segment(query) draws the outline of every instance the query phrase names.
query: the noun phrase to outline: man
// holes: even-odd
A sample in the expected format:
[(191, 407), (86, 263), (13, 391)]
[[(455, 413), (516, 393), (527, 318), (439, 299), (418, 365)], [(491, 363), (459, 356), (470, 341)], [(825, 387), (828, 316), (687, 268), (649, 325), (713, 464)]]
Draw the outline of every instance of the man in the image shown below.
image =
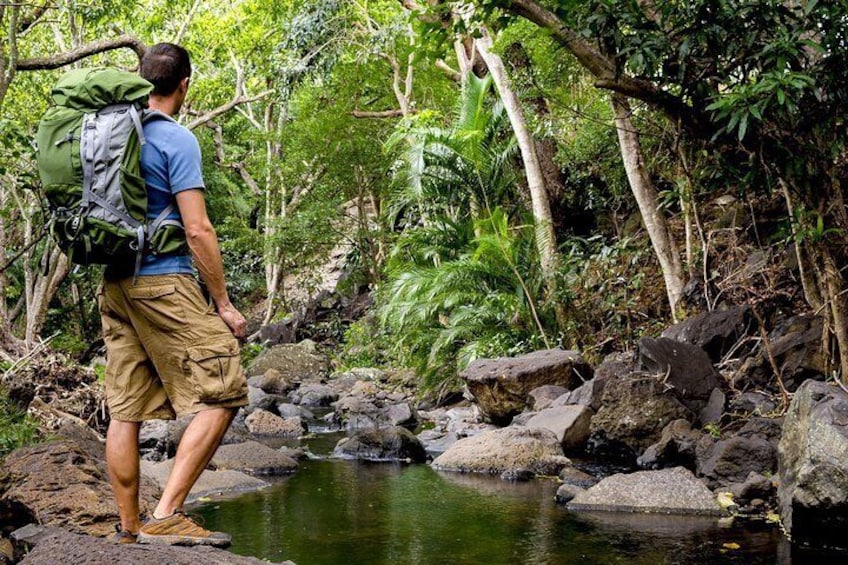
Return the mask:
[[(193, 275), (190, 255), (144, 256), (137, 280), (131, 275), (134, 265), (110, 265), (106, 270), (99, 304), (107, 352), (106, 393), (112, 419), (107, 433), (106, 450), (110, 480), (119, 508), (121, 523), (116, 539), (121, 542), (229, 545), (230, 535), (204, 529), (185, 516), (180, 509), (194, 483), (209, 462), (239, 407), (247, 404), (247, 384), (240, 368), (238, 340), (245, 336), (245, 320), (228, 298), (218, 241), (205, 209), (200, 149), (192, 133), (169, 118), (179, 113), (189, 86), (191, 68), (188, 53), (180, 46), (164, 43), (150, 47), (143, 56), (139, 74), (155, 86), (149, 99), (150, 109), (162, 113), (144, 122), (146, 144), (142, 147), (141, 167), (148, 193), (148, 218), (153, 219), (174, 203), (171, 219), (182, 219), (187, 243), (211, 300), (207, 301)], [(172, 419), (185, 414), (196, 414), (182, 437), (162, 496), (151, 517), (142, 525), (139, 516), (139, 462), (138, 437), (141, 421), (160, 418)]]

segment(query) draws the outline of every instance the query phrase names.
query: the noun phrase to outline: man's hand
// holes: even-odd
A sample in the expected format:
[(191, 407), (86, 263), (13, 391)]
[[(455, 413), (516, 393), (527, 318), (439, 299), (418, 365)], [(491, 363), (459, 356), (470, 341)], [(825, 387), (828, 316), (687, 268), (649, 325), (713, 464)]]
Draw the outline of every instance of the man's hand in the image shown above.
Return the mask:
[(223, 321), (225, 322), (232, 332), (234, 336), (240, 339), (244, 339), (246, 335), (246, 321), (242, 314), (231, 304), (218, 308), (218, 312)]

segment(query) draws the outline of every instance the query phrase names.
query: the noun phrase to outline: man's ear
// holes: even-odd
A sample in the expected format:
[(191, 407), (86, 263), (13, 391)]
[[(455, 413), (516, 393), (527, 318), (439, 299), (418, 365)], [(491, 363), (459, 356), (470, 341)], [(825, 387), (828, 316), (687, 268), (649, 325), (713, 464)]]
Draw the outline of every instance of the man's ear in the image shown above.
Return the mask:
[(190, 77), (186, 77), (180, 81), (180, 87), (183, 93), (186, 93), (190, 82)]

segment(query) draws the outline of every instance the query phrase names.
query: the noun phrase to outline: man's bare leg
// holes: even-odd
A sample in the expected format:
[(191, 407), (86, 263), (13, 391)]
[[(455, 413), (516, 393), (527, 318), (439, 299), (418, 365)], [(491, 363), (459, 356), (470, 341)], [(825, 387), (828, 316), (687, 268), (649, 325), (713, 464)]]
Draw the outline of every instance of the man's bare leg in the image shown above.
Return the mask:
[(217, 408), (198, 412), (185, 431), (179, 444), (172, 469), (160, 500), (152, 516), (157, 519), (168, 516), (183, 505), (192, 487), (213, 456), (235, 415), (237, 408)]
[(141, 423), (111, 420), (108, 428), (106, 442), (106, 456), (110, 482), (118, 505), (122, 529), (134, 533), (138, 532), (140, 527), (139, 516), (139, 462), (138, 437)]

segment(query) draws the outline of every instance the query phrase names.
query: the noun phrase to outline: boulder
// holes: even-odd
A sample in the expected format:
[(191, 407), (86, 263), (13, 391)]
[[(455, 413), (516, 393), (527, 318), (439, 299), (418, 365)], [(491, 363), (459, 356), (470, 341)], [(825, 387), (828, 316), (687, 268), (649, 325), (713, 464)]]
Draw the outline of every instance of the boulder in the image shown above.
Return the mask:
[(530, 406), (531, 410), (537, 411), (549, 408), (554, 400), (569, 392), (567, 388), (557, 385), (544, 385), (530, 391), (528, 395), (530, 399)]
[(709, 356), (713, 363), (717, 363), (736, 345), (738, 341), (748, 335), (752, 326), (751, 305), (740, 305), (721, 310), (708, 311), (686, 319), (679, 323), (669, 327), (662, 333), (661, 337), (666, 338), (696, 346), (704, 350)]
[(469, 391), (479, 406), (484, 419), (493, 423), (502, 425), (507, 423), (527, 406), (528, 396), (531, 391), (543, 385), (558, 385), (570, 390), (575, 388), (593, 376), (592, 368), (586, 363), (578, 352), (554, 349), (539, 351), (512, 358), (480, 359), (473, 361), (461, 375)]
[(730, 399), (728, 407), (728, 412), (741, 416), (754, 415), (764, 416), (774, 412), (778, 405), (768, 393), (762, 391), (740, 392)]
[[(202, 498), (214, 495), (225, 495), (255, 491), (269, 486), (268, 482), (235, 470), (215, 470), (205, 469), (192, 488), (185, 503), (192, 503)], [(173, 466), (173, 459), (161, 462), (141, 461), (141, 474), (159, 486), (159, 488), (164, 488)], [(109, 526), (109, 531), (104, 531), (104, 535), (113, 531), (114, 520)]]
[(584, 492), (586, 488), (570, 484), (564, 484), (559, 486), (556, 492), (555, 499), (557, 503), (564, 504), (569, 502), (575, 498), (579, 494)]
[(755, 499), (761, 499), (768, 500), (774, 494), (775, 486), (772, 480), (759, 473), (751, 472), (744, 482), (731, 485), (727, 489), (733, 496), (735, 500), (745, 504)]
[(404, 461), (418, 463), (426, 462), (427, 453), (421, 441), (407, 429), (399, 426), (394, 426), (389, 428), (371, 429), (357, 431), (353, 436), (340, 440), (333, 451), (332, 457), (350, 459), (377, 461)]
[(339, 399), (339, 395), (333, 388), (322, 384), (315, 383), (304, 385), (290, 394), (291, 403), (304, 406), (329, 406), (334, 402)]
[(734, 436), (728, 439), (718, 441), (707, 450), (697, 466), (698, 475), (706, 478), (712, 487), (724, 486), (733, 483), (743, 482), (752, 471), (762, 474), (771, 474), (776, 471), (777, 463), (777, 451), (772, 443), (760, 437), (752, 437)]
[(427, 453), (434, 457), (442, 454), (452, 445), (460, 439), (457, 433), (430, 429), (432, 430), (425, 430), (418, 434), (418, 438), (424, 446)]
[(720, 386), (720, 376), (705, 351), (699, 347), (665, 338), (656, 339), (644, 337), (638, 341), (638, 357), (641, 370), (661, 374), (665, 385), (671, 387), (676, 397), (696, 415), (705, 408), (714, 389)]
[(694, 414), (675, 397), (654, 374), (634, 373), (609, 382), (605, 388), (602, 405), (599, 411), (592, 417), (587, 450), (598, 455), (609, 456), (631, 462), (652, 444), (659, 441), (663, 430), (668, 423), (678, 419), (695, 420)]
[(569, 466), (564, 468), (559, 474), (559, 478), (563, 483), (563, 484), (576, 486), (585, 489), (595, 485), (599, 482), (599, 479), (574, 467)]
[(601, 480), (598, 484), (575, 496), (568, 505), (569, 509), (582, 510), (633, 512), (718, 516), (724, 514), (711, 491), (688, 470), (681, 467), (652, 471), (640, 471), (630, 474), (616, 474)]
[(245, 423), (248, 429), (252, 434), (266, 436), (274, 436), (299, 437), (307, 430), (301, 418), (297, 417), (284, 419), (269, 412), (261, 409), (256, 409), (245, 419)]
[(399, 425), (411, 428), (415, 427), (419, 421), (418, 413), (406, 402), (394, 402), (387, 397), (383, 399), (357, 394), (352, 394), (343, 397), (334, 403), (336, 418), (346, 429), (351, 430), (365, 429), (374, 427)]
[(312, 342), (306, 340), (298, 344), (284, 344), (272, 346), (254, 359), (250, 364), (247, 370), (249, 376), (264, 375), (268, 369), (276, 369), (279, 373), (279, 378), (291, 383), (300, 382), (317, 381), (327, 376), (330, 367), (329, 360), (325, 355), (318, 353)]
[(720, 388), (714, 388), (705, 407), (700, 412), (698, 416), (698, 422), (703, 425), (719, 423), (723, 415), (726, 402), (726, 396)]
[(591, 420), (593, 413), (590, 408), (580, 405), (573, 405), (546, 409), (539, 412), (525, 423), (527, 427), (537, 427), (549, 429), (554, 432), (564, 449), (569, 450), (583, 449), (589, 437)]
[(285, 402), (277, 404), (277, 412), (281, 417), (286, 418), (299, 417), (305, 420), (310, 420), (315, 418), (314, 413), (305, 407)]
[(779, 447), (779, 481), (778, 492), (781, 520), (793, 540), (818, 545), (833, 545), (846, 548), (845, 533), (848, 528), (848, 395), (838, 387), (808, 380), (796, 392), (786, 415)]
[(145, 544), (116, 544), (106, 539), (76, 534), (57, 528), (47, 528), (39, 536), (34, 548), (29, 552), (20, 563), (28, 565), (54, 565), (58, 563), (83, 563), (95, 565), (136, 565), (140, 563), (166, 563), (170, 565), (266, 565), (268, 562), (251, 557), (236, 555), (225, 550), (204, 546), (187, 547)]
[(265, 392), (271, 394), (284, 395), (288, 393), (293, 387), (292, 383), (285, 377), (281, 371), (276, 368), (269, 368), (263, 373), (259, 387)]
[(484, 432), (477, 435), (459, 440), (433, 461), (432, 465), (436, 470), (481, 473), (493, 475), (499, 475), (508, 470), (528, 470), (538, 475), (556, 475), (571, 462), (563, 455), (562, 448), (555, 434), (549, 430), (540, 428), (509, 427)]
[(604, 387), (610, 377), (601, 377), (596, 374), (594, 378), (584, 383), (575, 389), (560, 396), (551, 403), (551, 407), (558, 407), (572, 405), (580, 405), (588, 407), (594, 411), (599, 410), (601, 406)]
[(220, 446), (211, 460), (211, 466), (216, 470), (236, 470), (252, 475), (278, 475), (292, 473), (297, 470), (298, 464), (294, 459), (280, 452), (255, 441), (250, 441), (242, 443)]
[(746, 359), (733, 378), (734, 388), (745, 390), (752, 388), (764, 388), (777, 392), (778, 388), (776, 384), (771, 358), (779, 369), (785, 386), (791, 393), (807, 379), (823, 380), (828, 364), (827, 353), (821, 348), (823, 325), (823, 318), (810, 315), (799, 315), (788, 319), (776, 326), (768, 335), (768, 351), (762, 349)]
[[(97, 535), (112, 534), (114, 523), (118, 520), (117, 507), (108, 479), (104, 447), (88, 429), (75, 430), (67, 428), (59, 430), (54, 440), (15, 450), (6, 457), (0, 468), (0, 524), (19, 525), (34, 521), (44, 525), (59, 526), (76, 532)], [(159, 491), (156, 485), (144, 479), (141, 483), (140, 503), (142, 513), (148, 513), (154, 510)]]
[(644, 469), (657, 469), (682, 466), (693, 471), (697, 468), (697, 461), (703, 458), (714, 443), (714, 439), (698, 430), (693, 430), (688, 421), (680, 419), (669, 423), (663, 430), (660, 440), (646, 449), (644, 453), (637, 459), (637, 465)]
[(735, 435), (748, 438), (759, 438), (769, 442), (777, 448), (782, 434), (783, 418), (775, 418), (753, 417), (748, 420), (742, 428), (737, 431)]

